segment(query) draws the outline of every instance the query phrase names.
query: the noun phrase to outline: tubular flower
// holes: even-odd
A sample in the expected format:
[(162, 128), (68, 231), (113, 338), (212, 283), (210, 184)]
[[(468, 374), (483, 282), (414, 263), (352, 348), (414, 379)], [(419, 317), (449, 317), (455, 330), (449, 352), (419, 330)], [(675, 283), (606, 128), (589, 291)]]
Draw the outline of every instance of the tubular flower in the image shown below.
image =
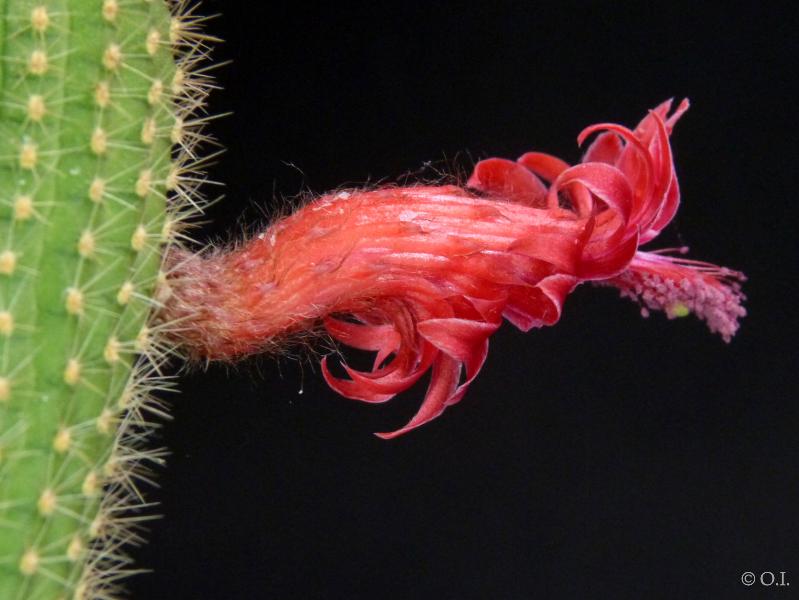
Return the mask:
[(558, 322), (566, 296), (583, 281), (597, 281), (618, 287), (624, 296), (638, 298), (644, 309), (663, 309), (671, 318), (692, 311), (727, 340), (736, 332), (743, 297), (736, 282), (742, 275), (704, 263), (638, 250), (640, 245), (653, 239), (670, 222), (680, 201), (668, 135), (689, 104), (684, 100), (670, 117), (670, 101), (650, 112), (633, 131), (615, 124), (592, 125), (579, 135), (578, 143), (599, 132), (579, 165), (570, 166), (554, 156), (530, 152), (515, 161), (494, 158), (478, 162), (465, 188), (454, 186), (391, 187), (368, 191), (347, 191), (323, 195), (237, 249), (200, 255), (172, 254), (163, 318), (180, 323), (179, 339), (195, 358), (229, 360), (266, 350), (282, 339), (322, 324), (331, 337), (348, 346), (376, 353), (371, 370), (365, 372), (343, 365), (347, 378), (333, 376), (325, 357), (321, 369), (328, 384), (344, 396), (367, 402), (385, 402), (431, 372), (427, 394), (417, 414), (401, 430), (377, 435), (389, 439), (428, 422), (462, 398), (485, 361), (489, 338), (505, 319), (524, 331)]

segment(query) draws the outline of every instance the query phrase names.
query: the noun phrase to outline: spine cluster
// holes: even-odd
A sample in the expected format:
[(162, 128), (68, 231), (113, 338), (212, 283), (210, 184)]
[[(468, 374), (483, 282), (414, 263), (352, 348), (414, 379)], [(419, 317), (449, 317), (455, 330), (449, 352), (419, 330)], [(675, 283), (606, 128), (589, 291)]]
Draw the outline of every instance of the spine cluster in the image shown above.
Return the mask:
[(0, 76), (0, 599), (57, 598), (80, 600), (118, 597), (121, 579), (132, 571), (124, 547), (141, 541), (141, 524), (151, 513), (139, 487), (165, 453), (151, 448), (146, 439), (165, 414), (159, 396), (173, 387), (162, 369), (171, 352), (164, 336), (180, 324), (156, 322), (150, 317), (159, 303), (155, 296), (166, 253), (186, 239), (187, 221), (204, 207), (198, 191), (202, 179), (198, 145), (205, 141), (203, 104), (211, 83), (202, 66), (209, 40), (201, 31), (202, 21), (184, 0), (0, 0), (0, 37), (5, 41)]

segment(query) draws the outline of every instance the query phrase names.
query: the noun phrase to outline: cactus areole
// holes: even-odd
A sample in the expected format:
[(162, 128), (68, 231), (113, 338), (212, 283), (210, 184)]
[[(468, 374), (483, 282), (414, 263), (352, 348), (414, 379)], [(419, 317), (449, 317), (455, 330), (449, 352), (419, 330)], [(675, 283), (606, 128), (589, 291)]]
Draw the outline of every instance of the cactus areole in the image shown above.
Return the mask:
[(173, 387), (162, 366), (173, 357), (229, 361), (273, 349), (300, 332), (322, 328), (339, 343), (376, 353), (371, 371), (361, 372), (344, 365), (345, 377), (336, 377), (322, 359), (323, 377), (343, 396), (368, 402), (385, 402), (431, 372), (427, 394), (417, 414), (400, 430), (377, 435), (388, 439), (425, 424), (462, 399), (484, 363), (490, 337), (505, 320), (524, 331), (557, 323), (569, 293), (586, 281), (612, 286), (641, 305), (642, 314), (661, 309), (670, 319), (693, 313), (728, 342), (743, 315), (740, 273), (683, 257), (686, 249), (642, 250), (673, 219), (680, 200), (668, 137), (689, 104), (666, 102), (649, 112), (634, 130), (613, 124), (592, 125), (579, 135), (580, 144), (595, 135), (580, 164), (572, 166), (553, 156), (531, 151), (515, 161), (493, 158), (479, 162), (465, 185), (386, 187), (344, 190), (321, 196), (237, 247), (197, 253), (183, 244), (190, 219), (203, 210), (201, 145), (205, 120), (199, 112), (210, 86), (204, 61), (211, 39), (200, 30), (203, 20), (186, 1), (138, 0), (1, 0), (3, 46), (0, 111), (0, 598), (117, 598), (125, 576), (136, 571), (123, 550), (141, 539), (140, 523), (153, 513), (137, 488), (164, 453), (148, 444), (148, 434), (166, 414), (157, 396)]

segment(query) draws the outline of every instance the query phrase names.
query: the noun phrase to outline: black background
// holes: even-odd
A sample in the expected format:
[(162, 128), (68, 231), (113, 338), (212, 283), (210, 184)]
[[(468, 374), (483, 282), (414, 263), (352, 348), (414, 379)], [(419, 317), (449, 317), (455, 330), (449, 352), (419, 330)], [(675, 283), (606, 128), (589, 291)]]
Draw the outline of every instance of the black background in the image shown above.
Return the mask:
[[(631, 125), (667, 96), (689, 96), (693, 106), (674, 131), (673, 144), (684, 199), (678, 218), (652, 247), (689, 243), (692, 256), (745, 270), (748, 315), (735, 341), (726, 345), (692, 317), (670, 322), (660, 315), (641, 320), (636, 306), (610, 290), (584, 286), (571, 295), (558, 325), (523, 335), (507, 324), (493, 339), (488, 361), (464, 401), (427, 426), (389, 443), (370, 434), (400, 427), (418, 408), (424, 385), (382, 406), (361, 405), (328, 391), (312, 358), (255, 359), (234, 367), (217, 366), (185, 375), (162, 441), (173, 453), (156, 493), (164, 517), (151, 525), (150, 544), (135, 552), (138, 566), (154, 570), (130, 581), (133, 598), (214, 599), (315, 598), (790, 598), (799, 590), (799, 455), (796, 338), (795, 160), (796, 98), (787, 95), (797, 10), (757, 4), (697, 11), (661, 3), (658, 7), (481, 3), (480, 9), (431, 2), (399, 8), (287, 5), (217, 0), (203, 10), (222, 13), (208, 27), (226, 40), (214, 57), (234, 62), (216, 72), (224, 90), (212, 96), (212, 112), (234, 111), (210, 129), (228, 149), (209, 175), (226, 184), (226, 201), (210, 210), (202, 240), (231, 241), (294, 195), (356, 184), (469, 170), (474, 161), (487, 156), (515, 157), (533, 148), (578, 161), (575, 136), (587, 124), (608, 120)], [(791, 587), (742, 586), (742, 572), (786, 571)]]

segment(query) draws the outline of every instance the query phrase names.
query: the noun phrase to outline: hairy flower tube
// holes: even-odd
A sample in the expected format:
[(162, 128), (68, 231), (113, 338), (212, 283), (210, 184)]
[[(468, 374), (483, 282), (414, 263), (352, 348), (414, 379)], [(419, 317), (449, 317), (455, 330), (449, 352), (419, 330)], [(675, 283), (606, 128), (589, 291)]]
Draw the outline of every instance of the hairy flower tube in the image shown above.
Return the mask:
[(583, 281), (602, 282), (643, 303), (642, 311), (661, 309), (671, 318), (693, 312), (728, 342), (743, 315), (740, 273), (659, 252), (641, 252), (639, 246), (654, 239), (673, 218), (680, 200), (669, 141), (670, 132), (689, 104), (684, 100), (670, 116), (671, 100), (651, 111), (634, 130), (613, 124), (593, 125), (579, 134), (578, 143), (599, 132), (579, 165), (571, 166), (552, 155), (530, 152), (515, 161), (493, 158), (479, 162), (465, 186), (418, 186), (342, 191), (321, 196), (237, 248), (193, 255), (182, 250), (171, 255), (163, 319), (179, 323), (180, 343), (194, 359), (231, 360), (269, 349), (284, 339), (322, 324), (331, 337), (343, 344), (375, 353), (372, 369), (365, 372), (343, 365), (347, 378), (334, 377), (323, 358), (322, 371), (330, 387), (347, 397), (373, 403), (387, 401), (431, 371), (430, 383), (419, 411), (402, 429), (377, 435), (390, 439), (428, 422), (462, 398), (486, 359), (489, 338), (504, 319), (524, 331), (558, 322), (567, 295)]

